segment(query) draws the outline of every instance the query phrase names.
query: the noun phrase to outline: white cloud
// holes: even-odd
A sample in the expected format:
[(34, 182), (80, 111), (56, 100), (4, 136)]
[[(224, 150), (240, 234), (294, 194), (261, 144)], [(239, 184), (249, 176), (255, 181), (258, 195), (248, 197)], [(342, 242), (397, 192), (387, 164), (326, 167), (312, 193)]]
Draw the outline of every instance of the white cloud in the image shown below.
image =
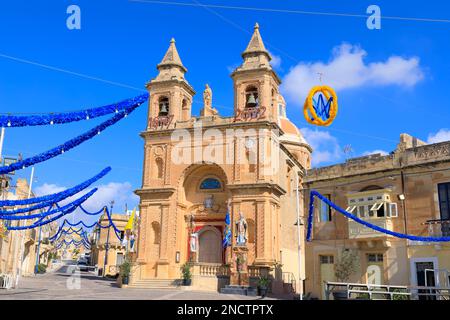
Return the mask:
[(52, 184), (44, 183), (44, 184), (34, 189), (34, 194), (35, 192), (36, 196), (42, 196), (60, 192), (65, 190), (66, 188), (61, 186), (55, 185), (57, 184)]
[(431, 134), (428, 137), (427, 143), (431, 144), (436, 143), (447, 141), (450, 141), (450, 130), (448, 129), (440, 129), (437, 133)]
[(309, 90), (315, 85), (320, 84), (318, 73), (322, 74), (323, 83), (332, 86), (336, 91), (353, 89), (365, 86), (382, 86), (395, 85), (405, 87), (412, 87), (424, 78), (424, 74), (420, 66), (420, 61), (418, 57), (405, 58), (398, 56), (391, 56), (385, 61), (366, 63), (364, 60), (368, 53), (358, 46), (344, 43), (334, 48), (332, 54), (331, 60), (325, 63), (321, 61), (313, 62), (301, 62), (291, 69), (284, 78), (282, 90), (290, 102), (297, 104), (302, 104)]
[(270, 63), (274, 69), (280, 69), (282, 60), (280, 56), (278, 55), (276, 55), (271, 52), (269, 52), (272, 58), (271, 62)]
[(383, 150), (381, 150), (377, 149), (379, 150), (367, 151), (365, 152), (361, 155), (365, 156), (377, 154), (381, 154), (383, 156), (390, 154), (389, 153)]
[[(128, 182), (112, 182), (110, 183), (97, 186), (98, 190), (87, 200), (83, 203), (83, 207), (89, 212), (95, 212), (99, 210), (106, 204), (109, 208), (111, 200), (115, 201), (113, 208), (114, 213), (125, 213), (125, 204), (127, 204), (129, 209), (137, 205), (139, 201), (139, 197), (133, 193), (132, 185)], [(46, 183), (34, 189), (36, 196), (41, 196), (60, 192), (67, 189), (66, 187)], [(81, 220), (88, 224), (92, 224), (94, 221), (98, 220), (99, 216), (88, 216), (78, 209), (73, 213), (65, 216), (70, 222), (74, 221), (75, 223)], [(94, 188), (91, 187), (59, 203), (60, 205), (64, 205), (73, 201), (79, 198)]]
[(342, 156), (342, 151), (336, 138), (326, 131), (321, 131), (317, 129), (312, 130), (308, 128), (302, 128), (301, 131), (306, 141), (310, 144), (313, 149), (312, 160), (312, 165), (315, 166), (326, 163), (336, 162), (340, 160)]

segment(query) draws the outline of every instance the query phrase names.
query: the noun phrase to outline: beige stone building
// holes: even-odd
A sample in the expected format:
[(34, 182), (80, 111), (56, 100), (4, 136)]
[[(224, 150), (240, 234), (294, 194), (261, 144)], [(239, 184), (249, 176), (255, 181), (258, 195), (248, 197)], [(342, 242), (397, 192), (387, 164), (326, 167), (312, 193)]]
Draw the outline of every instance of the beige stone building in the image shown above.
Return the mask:
[[(191, 113), (195, 92), (185, 77), (186, 73), (173, 39), (161, 63), (157, 65), (158, 75), (146, 85), (150, 95), (148, 109), (147, 128), (141, 135), (145, 142), (145, 147), (142, 187), (136, 191), (140, 198), (140, 210), (141, 216), (136, 267), (131, 278), (132, 285), (151, 286), (153, 279), (166, 280), (181, 279), (180, 266), (189, 260), (194, 266), (193, 289), (217, 290), (232, 280), (237, 268), (236, 256), (244, 254), (245, 272), (252, 286), (261, 274), (271, 274), (273, 292), (283, 292), (299, 284), (298, 250), (296, 184), (301, 184), (306, 170), (310, 167), (311, 149), (296, 126), (286, 116), (286, 104), (279, 90), (281, 80), (270, 64), (271, 56), (265, 47), (257, 24), (248, 46), (242, 54), (243, 62), (230, 76), (233, 80), (234, 114), (230, 117), (221, 116), (214, 107), (211, 88), (207, 85), (203, 93), (204, 106), (199, 117)], [(231, 204), (232, 246), (224, 249), (222, 244), (228, 200)], [(245, 243), (237, 243), (239, 232), (236, 225), (245, 226)]]
[[(125, 261), (127, 249), (123, 242), (118, 239), (113, 228), (104, 228), (96, 227), (93, 231), (91, 242), (91, 249), (90, 253), (91, 257), (91, 263), (99, 269), (105, 270), (103, 275), (108, 276), (116, 276), (119, 272), (119, 266)], [(129, 216), (122, 214), (112, 214), (111, 217), (115, 225), (121, 232), (120, 236), (124, 239), (125, 231), (125, 227), (128, 221)], [(109, 225), (109, 220), (106, 215), (102, 215), (99, 220), (100, 225), (105, 227)], [(106, 269), (105, 269), (105, 260), (106, 246), (107, 242), (109, 245), (106, 262)]]
[[(36, 258), (38, 238), (38, 229), (29, 229), (27, 230), (14, 230), (3, 233), (3, 237), (0, 238), (0, 274), (6, 274), (12, 276), (16, 285), (18, 276), (30, 276), (34, 275), (34, 270), (36, 262)], [(2, 199), (15, 200), (28, 198), (29, 186), (25, 179), (17, 179), (14, 192), (11, 191), (13, 186), (9, 183), (7, 188), (2, 189)], [(28, 221), (24, 220), (20, 221), (14, 221), (6, 222), (7, 225), (14, 226), (20, 226), (28, 224)], [(2, 223), (4, 228), (5, 219)], [(33, 197), (34, 193), (31, 193), (31, 197)], [(33, 212), (29, 214), (36, 213), (37, 212)]]
[[(378, 154), (348, 160), (344, 163), (310, 170), (304, 182), (305, 196), (309, 199), (309, 190), (316, 190), (344, 209), (367, 221), (385, 229), (405, 234), (430, 237), (450, 236), (449, 212), (450, 190), (450, 142), (427, 145), (423, 142), (406, 134), (402, 134), (396, 150), (385, 156)], [(450, 245), (446, 243), (435, 243), (411, 241), (384, 234), (365, 227), (343, 216), (316, 200), (316, 205), (313, 234), (313, 241), (306, 244), (306, 291), (311, 292), (315, 297), (324, 298), (324, 281), (337, 281), (334, 274), (335, 264), (344, 249), (356, 250), (358, 257), (358, 271), (347, 281), (361, 283), (421, 286), (448, 286), (450, 265)], [(310, 206), (306, 200), (305, 211)]]

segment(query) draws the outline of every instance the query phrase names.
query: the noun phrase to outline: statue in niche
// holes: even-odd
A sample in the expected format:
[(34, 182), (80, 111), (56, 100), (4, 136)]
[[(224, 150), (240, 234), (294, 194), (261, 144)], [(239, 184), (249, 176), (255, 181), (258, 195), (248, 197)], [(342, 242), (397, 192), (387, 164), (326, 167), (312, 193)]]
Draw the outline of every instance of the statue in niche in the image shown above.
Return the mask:
[(236, 241), (237, 245), (246, 245), (248, 238), (247, 233), (248, 227), (247, 222), (241, 211), (239, 214), (239, 219), (236, 223)]
[(204, 107), (201, 111), (201, 116), (213, 116), (218, 114), (218, 111), (214, 108), (212, 106), (212, 91), (208, 84), (207, 83), (205, 89), (203, 93)]
[(205, 198), (204, 203), (204, 207), (207, 209), (212, 209), (214, 205), (214, 195), (209, 195), (209, 196)]

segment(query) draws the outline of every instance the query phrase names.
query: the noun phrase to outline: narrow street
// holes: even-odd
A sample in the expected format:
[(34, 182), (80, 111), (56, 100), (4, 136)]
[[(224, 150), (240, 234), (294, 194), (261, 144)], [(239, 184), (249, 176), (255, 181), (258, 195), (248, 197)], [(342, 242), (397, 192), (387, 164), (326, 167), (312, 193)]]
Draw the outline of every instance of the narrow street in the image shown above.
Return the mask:
[(259, 297), (251, 297), (236, 295), (226, 295), (215, 292), (189, 291), (178, 289), (122, 289), (118, 287), (115, 280), (108, 279), (100, 277), (91, 272), (83, 272), (77, 271), (76, 266), (71, 262), (66, 262), (65, 264), (45, 274), (22, 278), (17, 289), (0, 289), (0, 300), (15, 300), (19, 299), (30, 300), (123, 300), (164, 300), (168, 299), (175, 300), (249, 300), (262, 299)]

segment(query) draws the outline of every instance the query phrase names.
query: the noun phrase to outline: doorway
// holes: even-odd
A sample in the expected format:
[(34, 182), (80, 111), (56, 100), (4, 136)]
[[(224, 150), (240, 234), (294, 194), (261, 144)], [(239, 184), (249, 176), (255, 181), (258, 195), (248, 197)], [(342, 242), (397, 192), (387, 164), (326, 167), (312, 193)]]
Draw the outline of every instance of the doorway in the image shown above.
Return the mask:
[[(436, 258), (423, 258), (419, 259), (411, 259), (412, 268), (411, 269), (413, 280), (413, 284), (417, 286), (426, 287), (434, 287), (438, 286), (436, 280), (436, 276), (434, 270), (438, 268), (437, 262)], [(436, 291), (432, 289), (418, 289), (417, 291), (419, 300), (435, 300), (438, 298), (434, 295)]]
[(218, 263), (218, 264), (222, 263), (222, 241), (221, 234), (216, 228), (212, 227), (206, 227), (199, 232), (199, 246), (198, 250), (199, 250), (198, 262), (203, 263)]

